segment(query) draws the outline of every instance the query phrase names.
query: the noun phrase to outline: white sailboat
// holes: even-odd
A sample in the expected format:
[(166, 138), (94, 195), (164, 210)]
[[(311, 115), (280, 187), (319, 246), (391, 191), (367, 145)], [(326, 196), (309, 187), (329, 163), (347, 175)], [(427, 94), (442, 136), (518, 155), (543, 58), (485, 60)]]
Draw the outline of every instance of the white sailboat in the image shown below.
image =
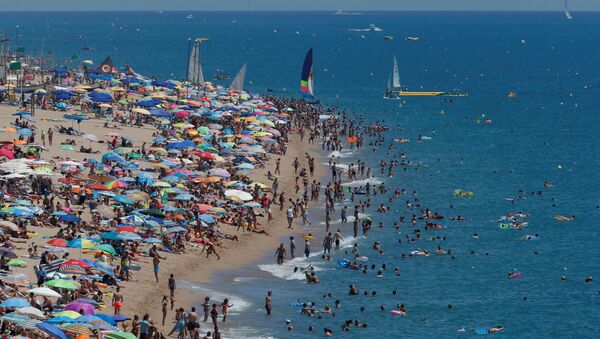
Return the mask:
[(238, 91), (243, 91), (244, 84), (247, 66), (246, 62), (244, 64), (241, 68), (232, 82), (230, 86), (230, 89)]
[(196, 38), (190, 52), (188, 61), (187, 78), (188, 81), (194, 84), (201, 84), (205, 82), (201, 65), (200, 58), (200, 45), (202, 41), (209, 40), (206, 38)]
[(400, 99), (400, 92), (402, 91), (400, 82), (399, 75), (398, 67), (396, 57), (394, 57), (393, 72), (388, 81), (384, 95), (384, 99)]
[(568, 20), (571, 20), (572, 18), (571, 14), (568, 8), (568, 0), (565, 0), (564, 3), (564, 11), (565, 15)]

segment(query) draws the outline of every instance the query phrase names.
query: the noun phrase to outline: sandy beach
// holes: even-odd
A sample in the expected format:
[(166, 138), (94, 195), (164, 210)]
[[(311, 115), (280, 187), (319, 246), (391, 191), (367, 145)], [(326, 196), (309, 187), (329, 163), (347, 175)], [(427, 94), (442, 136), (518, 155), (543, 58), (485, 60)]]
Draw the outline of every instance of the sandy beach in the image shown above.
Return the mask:
[[(260, 227), (266, 231), (269, 235), (238, 231), (234, 225), (221, 225), (227, 233), (237, 235), (240, 241), (224, 240), (222, 249), (216, 249), (221, 256), (220, 260), (199, 255), (202, 246), (188, 247), (185, 254), (163, 254), (167, 258), (161, 262), (159, 284), (155, 283), (151, 257), (145, 256), (139, 258), (140, 270), (134, 272), (132, 280), (120, 283), (124, 300), (122, 314), (131, 315), (148, 313), (164, 332), (169, 331), (173, 324), (174, 311), (169, 310), (166, 326), (160, 326), (162, 297), (169, 295), (167, 280), (170, 274), (174, 274), (176, 280), (184, 280), (196, 283), (208, 282), (215, 271), (235, 269), (252, 265), (269, 253), (273, 253), (282, 236), (292, 233), (287, 227), (285, 208), (281, 212), (278, 206), (273, 206), (273, 221), (267, 222), (266, 217), (259, 218)], [(149, 126), (136, 127), (119, 125), (117, 129), (103, 127), (104, 121), (93, 119), (74, 124), (75, 128), (86, 134), (93, 134), (105, 143), (94, 142), (78, 137), (54, 133), (52, 146), (46, 142), (48, 151), (43, 153), (42, 160), (58, 162), (67, 159), (82, 161), (92, 155), (77, 151), (80, 145), (92, 148), (93, 152), (106, 153), (107, 143), (111, 138), (104, 135), (111, 132), (130, 137), (137, 146), (145, 142), (152, 143), (152, 133), (157, 131)], [(298, 134), (291, 134), (287, 153), (281, 157), (281, 173), (278, 177), (280, 190), (289, 194), (293, 192), (295, 176), (291, 164), (296, 157), (303, 168), (308, 166), (305, 152), (316, 158), (317, 164), (322, 162), (317, 146), (308, 144), (306, 139), (302, 143)], [(56, 118), (61, 120), (65, 112), (49, 111), (37, 109), (34, 116), (38, 130), (37, 142), (39, 143), (39, 131), (54, 128), (60, 124), (68, 127), (72, 125), (71, 121), (56, 122)], [(175, 308), (183, 307), (187, 311), (194, 302), (199, 302), (204, 296), (195, 295), (182, 288), (177, 288), (175, 296)], [(46, 245), (46, 240), (56, 234), (57, 228), (37, 227), (29, 227), (27, 231), (39, 234), (29, 241), (36, 243), (41, 249)], [(24, 273), (31, 277), (35, 277), (33, 267), (37, 264), (37, 260), (29, 258), (26, 244), (19, 244), (16, 253), (29, 264), (26, 268), (16, 268), (15, 271)], [(275, 162), (272, 158), (264, 168), (258, 169), (251, 175), (251, 180), (265, 182), (268, 171), (275, 172)], [(17, 108), (13, 106), (0, 106), (0, 123), (6, 128), (16, 117), (11, 115)], [(73, 249), (70, 257), (92, 259), (94, 255)], [(75, 140), (74, 151), (63, 150), (60, 145), (68, 139)], [(16, 139), (16, 134), (3, 131), (2, 136), (4, 140)], [(316, 166), (314, 177), (318, 178), (323, 175), (322, 166)], [(91, 217), (87, 209), (83, 210), (82, 219), (90, 221)], [(109, 303), (106, 310), (112, 310)]]

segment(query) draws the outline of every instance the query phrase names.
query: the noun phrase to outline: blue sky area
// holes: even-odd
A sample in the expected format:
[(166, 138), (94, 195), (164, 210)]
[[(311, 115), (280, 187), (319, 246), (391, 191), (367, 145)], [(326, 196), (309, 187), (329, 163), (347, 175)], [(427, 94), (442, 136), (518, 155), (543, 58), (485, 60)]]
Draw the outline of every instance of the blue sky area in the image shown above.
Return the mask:
[[(440, 11), (455, 10), (463, 11), (468, 10), (484, 11), (489, 10), (516, 11), (530, 10), (537, 11), (549, 11), (562, 10), (564, 0), (26, 0), (12, 1), (6, 0), (0, 2), (0, 11), (46, 11), (50, 10), (65, 11), (89, 10), (93, 11), (102, 10), (108, 11), (117, 10), (174, 10), (189, 11), (212, 10), (233, 10), (237, 11), (250, 9), (255, 10), (351, 10), (436, 10)], [(569, 8), (573, 11), (600, 11), (600, 0), (569, 0)]]

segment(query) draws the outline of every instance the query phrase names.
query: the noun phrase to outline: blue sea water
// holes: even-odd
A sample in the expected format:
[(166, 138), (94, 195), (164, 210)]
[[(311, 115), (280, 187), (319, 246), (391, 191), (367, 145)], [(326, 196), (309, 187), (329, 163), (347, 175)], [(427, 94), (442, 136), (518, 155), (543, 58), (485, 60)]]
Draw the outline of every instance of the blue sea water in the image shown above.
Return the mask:
[[(382, 279), (355, 271), (336, 269), (334, 262), (324, 264), (316, 257), (281, 268), (253, 265), (218, 277), (232, 284), (216, 288), (233, 302), (230, 337), (320, 337), (324, 326), (334, 329), (336, 337), (365, 338), (372, 336), (387, 338), (474, 337), (473, 328), (501, 325), (506, 328), (499, 336), (526, 338), (592, 338), (600, 336), (600, 265), (599, 226), (600, 184), (597, 173), (600, 165), (599, 62), (600, 13), (574, 13), (575, 18), (568, 22), (561, 13), (427, 13), (405, 12), (368, 13), (358, 16), (339, 16), (319, 12), (193, 13), (194, 19), (185, 19), (186, 12), (106, 13), (0, 13), (1, 23), (14, 35), (14, 26), (19, 25), (19, 43), (32, 53), (52, 51), (61, 59), (74, 55), (99, 62), (109, 54), (118, 66), (129, 62), (140, 73), (162, 77), (183, 78), (188, 37), (209, 37), (202, 50), (203, 70), (208, 77), (220, 69), (233, 76), (242, 63), (248, 62), (247, 89), (258, 92), (273, 89), (277, 95), (296, 95), (301, 63), (308, 47), (314, 47), (316, 95), (325, 103), (340, 106), (371, 123), (383, 120), (392, 128), (386, 133), (386, 140), (404, 136), (412, 141), (395, 146), (423, 166), (388, 177), (377, 175), (389, 187), (418, 191), (421, 204), (446, 216), (464, 215), (466, 222), (442, 221), (448, 228), (423, 234), (447, 236), (447, 241), (397, 245), (397, 241), (413, 230), (404, 224), (399, 233), (390, 226), (402, 213), (404, 198), (391, 205), (394, 212), (384, 215), (369, 211), (376, 225), (384, 221), (386, 228), (372, 230), (367, 239), (358, 239), (360, 251), (375, 264), (389, 266)], [(381, 99), (391, 69), (393, 55), (398, 58), (401, 82), (411, 90), (460, 90), (470, 93), (449, 103), (439, 98), (407, 98), (404, 103)], [(303, 317), (289, 302), (299, 298), (322, 305), (342, 301), (334, 319), (327, 315), (320, 319)], [(492, 221), (505, 214), (519, 211), (531, 214), (526, 231), (503, 230)], [(317, 266), (321, 284), (312, 287), (289, 276), (290, 268), (311, 262)], [(384, 147), (374, 150), (368, 147), (341, 160), (345, 163), (367, 161), (373, 168), (380, 159), (390, 160)], [(399, 256), (420, 246), (432, 252), (438, 244), (453, 251), (455, 259), (445, 256), (416, 257), (406, 260)], [(370, 326), (342, 334), (339, 326), (344, 320), (358, 318)], [(347, 285), (356, 284), (362, 290), (377, 290), (377, 297), (347, 296)], [(273, 290), (274, 314), (266, 318), (262, 305), (266, 290)], [(408, 307), (407, 317), (392, 317), (388, 311), (400, 302)], [(471, 200), (452, 197), (455, 188), (475, 192)], [(555, 214), (576, 215), (575, 221), (561, 223), (552, 219)], [(364, 28), (376, 23), (384, 32), (356, 32), (349, 29)], [(386, 252), (382, 257), (368, 248), (378, 239)], [(215, 286), (196, 286), (199, 295), (214, 293)], [(512, 203), (504, 198), (515, 198), (519, 189), (524, 189), (526, 198)], [(521, 236), (540, 233), (540, 241), (522, 241)], [(506, 279), (509, 271), (522, 271), (522, 279)], [(345, 237), (351, 236), (351, 224), (339, 226)], [(296, 331), (287, 333), (285, 319), (291, 320)], [(69, 36), (84, 34), (87, 40), (69, 40)], [(420, 41), (403, 41), (404, 36), (419, 36)], [(555, 184), (552, 189), (543, 189), (544, 179)], [(595, 277), (594, 284), (584, 284), (586, 275)], [(432, 140), (416, 142), (418, 135), (430, 136)], [(401, 277), (393, 276), (394, 266), (401, 267)], [(374, 207), (388, 199), (372, 198)], [(333, 300), (321, 298), (327, 291), (334, 295)], [(97, 49), (91, 52), (80, 51), (84, 45)], [(511, 89), (519, 95), (515, 98), (506, 97)], [(384, 40), (383, 35), (394, 35), (395, 41)], [(317, 327), (315, 334), (306, 331), (310, 325)], [(544, 191), (541, 196), (531, 196), (532, 191)], [(473, 233), (479, 233), (479, 240), (470, 239)]]

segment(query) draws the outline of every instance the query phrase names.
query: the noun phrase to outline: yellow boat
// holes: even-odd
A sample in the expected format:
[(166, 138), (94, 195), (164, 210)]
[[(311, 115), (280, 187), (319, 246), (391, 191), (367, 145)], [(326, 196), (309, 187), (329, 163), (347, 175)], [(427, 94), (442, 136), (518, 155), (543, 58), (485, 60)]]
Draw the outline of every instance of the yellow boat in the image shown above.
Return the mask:
[(423, 92), (414, 92), (404, 91), (400, 91), (398, 95), (401, 96), (440, 96), (446, 94), (446, 92), (427, 91)]

